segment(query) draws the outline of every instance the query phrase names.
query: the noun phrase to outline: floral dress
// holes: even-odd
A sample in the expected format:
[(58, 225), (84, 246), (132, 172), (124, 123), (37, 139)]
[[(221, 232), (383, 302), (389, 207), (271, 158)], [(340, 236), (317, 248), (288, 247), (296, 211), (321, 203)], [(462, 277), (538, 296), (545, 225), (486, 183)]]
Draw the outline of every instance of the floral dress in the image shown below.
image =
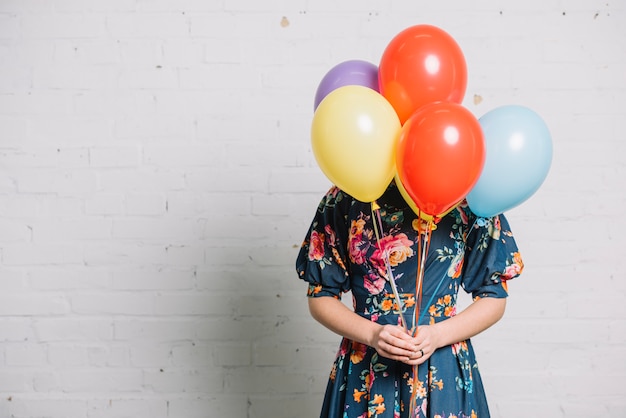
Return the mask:
[[(300, 278), (308, 282), (308, 297), (341, 297), (342, 293), (351, 291), (356, 314), (380, 324), (400, 324), (398, 305), (387, 277), (387, 265), (382, 255), (386, 252), (398, 293), (404, 318), (415, 318), (419, 325), (436, 323), (455, 315), (457, 296), (460, 286), (475, 299), (487, 297), (503, 298), (508, 296), (506, 281), (520, 274), (523, 266), (516, 244), (503, 214), (489, 219), (476, 217), (464, 202), (433, 225), (429, 247), (424, 263), (424, 276), (421, 288), (422, 297), (417, 299), (416, 282), (418, 263), (418, 228), (421, 221), (408, 205), (393, 183), (378, 201), (381, 224), (372, 210), (372, 204), (358, 201), (336, 187), (331, 188), (321, 201), (296, 261), (296, 269)], [(325, 418), (386, 418), (411, 417), (409, 409), (412, 396), (419, 417), (440, 418), (489, 417), (489, 411), (474, 352), (470, 340), (439, 348), (424, 364), (418, 365), (416, 377), (412, 366), (380, 356), (375, 349), (364, 344), (343, 338), (331, 370), (320, 417)], [(415, 311), (421, 299), (421, 312)]]

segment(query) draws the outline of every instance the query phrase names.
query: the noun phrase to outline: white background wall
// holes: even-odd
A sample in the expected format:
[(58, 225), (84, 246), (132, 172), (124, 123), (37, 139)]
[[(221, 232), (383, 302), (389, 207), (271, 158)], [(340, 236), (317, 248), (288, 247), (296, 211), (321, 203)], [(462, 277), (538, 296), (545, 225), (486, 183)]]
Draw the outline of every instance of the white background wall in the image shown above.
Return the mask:
[(467, 58), (469, 83), (464, 103), (477, 117), (502, 104), (522, 104), (543, 116), (553, 133), (554, 159), (548, 180), (530, 200), (507, 213), (526, 261), (525, 274), (510, 284), (511, 296), (504, 320), (474, 340), (495, 417), (626, 417), (626, 277), (624, 270), (626, 187), (626, 7), (623, 1), (532, 0), (521, 2), (495, 1), (171, 0), (0, 0), (0, 418), (192, 418), (201, 417), (284, 418), (317, 416), (330, 365), (339, 339), (309, 318), (304, 287), (293, 271), (295, 256), (320, 197), (329, 186), (311, 154), (309, 133), (315, 89), (326, 71), (343, 60), (362, 59), (377, 63), (391, 38), (408, 26), (425, 22), (445, 29), (458, 41)]

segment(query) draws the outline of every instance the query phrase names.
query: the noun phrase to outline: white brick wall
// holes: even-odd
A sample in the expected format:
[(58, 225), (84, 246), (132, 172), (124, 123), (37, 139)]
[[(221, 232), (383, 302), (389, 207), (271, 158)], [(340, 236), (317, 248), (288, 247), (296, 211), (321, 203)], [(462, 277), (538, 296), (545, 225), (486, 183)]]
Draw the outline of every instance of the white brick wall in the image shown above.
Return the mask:
[(428, 23), (444, 27), (460, 44), (468, 61), (469, 81), (465, 104), (477, 117), (502, 104), (524, 104), (542, 115), (552, 130), (555, 154), (550, 176), (536, 195), (508, 214), (527, 264), (525, 275), (511, 283), (511, 295), (505, 320), (475, 340), (494, 417), (626, 417), (626, 276), (618, 265), (626, 245), (626, 189), (626, 10), (622, 2), (535, 0), (513, 3), (493, 0), (436, 2), (314, 1), (92, 0), (0, 0), (0, 418), (297, 418), (316, 417), (338, 338), (309, 318), (304, 293), (293, 267), (297, 250), (327, 182), (310, 151), (309, 134), (315, 88), (327, 70), (344, 59), (363, 59), (377, 63), (385, 46), (397, 32), (413, 24)]

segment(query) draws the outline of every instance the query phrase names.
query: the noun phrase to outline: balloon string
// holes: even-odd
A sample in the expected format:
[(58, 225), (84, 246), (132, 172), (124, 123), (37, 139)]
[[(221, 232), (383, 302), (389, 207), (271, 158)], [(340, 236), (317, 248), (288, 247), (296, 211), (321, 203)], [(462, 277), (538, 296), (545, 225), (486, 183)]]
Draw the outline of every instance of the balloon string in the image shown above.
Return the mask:
[(411, 396), (409, 408), (409, 414), (411, 418), (419, 416), (417, 409), (417, 384), (419, 383), (418, 372), (418, 365), (413, 365), (412, 368), (413, 375), (411, 391)]
[(419, 323), (416, 319), (416, 313), (421, 311), (421, 306), (423, 291), (423, 285), (425, 270), (425, 266), (430, 245), (433, 223), (432, 219), (427, 221), (425, 225), (420, 222), (418, 229), (418, 267), (416, 277), (416, 308), (413, 312), (413, 329), (414, 335), (417, 335), (418, 330), (417, 329)]
[[(399, 317), (402, 325), (408, 333), (408, 325), (403, 315), (401, 303), (390, 264), (388, 251), (382, 251), (381, 245), (380, 230), (382, 233), (382, 221), (380, 215), (380, 208), (377, 202), (372, 202), (371, 208), (373, 218), (374, 232), (376, 237), (378, 250), (381, 252), (387, 271), (388, 279), (391, 285), (395, 301), (398, 307)], [(417, 367), (416, 364), (413, 368), (413, 382), (411, 392), (412, 390), (409, 408), (411, 417), (415, 417), (416, 410), (417, 384), (418, 381), (417, 376)], [(415, 310), (412, 316), (415, 317)], [(417, 305), (415, 309), (419, 309)]]
[[(447, 270), (442, 276), (437, 286), (425, 306), (427, 307), (431, 305), (444, 280), (448, 273), (447, 274)], [(425, 310), (421, 312), (417, 323), (419, 324), (423, 322), (424, 317), (427, 312), (427, 310)], [(467, 240), (467, 238), (473, 229), (473, 225), (469, 231), (466, 237)], [(463, 244), (462, 243), (463, 247), (465, 246), (464, 242)], [(474, 224), (476, 223), (475, 221)]]
[[(416, 318), (416, 313), (420, 312), (423, 317), (422, 308), (423, 282), (424, 280), (425, 266), (430, 245), (433, 223), (432, 219), (423, 224), (418, 212), (418, 246), (417, 250), (418, 256), (418, 267), (416, 275), (416, 306), (413, 312), (413, 335), (417, 335), (419, 322)], [(419, 383), (418, 365), (413, 365), (412, 370), (413, 374), (412, 381), (412, 391), (409, 408), (411, 417), (417, 417), (417, 398), (418, 392), (417, 388)]]
[(383, 252), (381, 245), (381, 240), (380, 235), (382, 232), (382, 221), (380, 215), (380, 207), (376, 202), (372, 202), (372, 215), (374, 218), (373, 222), (375, 235), (376, 237), (378, 250), (381, 252), (387, 272), (388, 280), (390, 283), (395, 302), (398, 308), (399, 317), (402, 325), (405, 330), (408, 331), (408, 325), (402, 311), (402, 305), (397, 288), (389, 260), (389, 255), (388, 250)]
[[(431, 296), (429, 300), (425, 306), (430, 306), (440, 288), (443, 283), (446, 276), (447, 276), (447, 272), (444, 272), (435, 290)], [(422, 323), (422, 321), (424, 317), (428, 310), (424, 310), (424, 311), (420, 313), (420, 316), (418, 320), (418, 324)]]
[[(411, 418), (419, 416), (417, 408), (417, 385), (419, 384), (418, 369), (418, 365), (415, 365), (411, 368), (413, 369), (412, 390), (409, 408)], [(435, 290), (432, 294), (429, 300), (425, 306), (430, 306), (439, 289), (443, 283), (447, 274), (447, 270), (442, 276)], [(476, 219), (475, 219), (466, 236), (464, 241), (467, 241), (467, 239), (473, 230), (476, 224), (482, 224)], [(417, 325), (421, 323), (428, 309), (426, 309), (420, 313), (419, 319), (415, 325), (417, 331)], [(430, 231), (426, 237), (425, 235), (425, 240), (430, 237)], [(465, 242), (461, 245), (465, 246)], [(421, 263), (420, 259), (417, 263)]]
[[(447, 275), (447, 272), (444, 272), (438, 284), (427, 303), (425, 306), (427, 307), (430, 306), (441, 286)], [(465, 237), (465, 241), (466, 241), (473, 230), (475, 225), (476, 225), (479, 218), (476, 218), (471, 226), (468, 231)], [(422, 323), (422, 321), (427, 311), (428, 310), (423, 310), (425, 311), (421, 312), (417, 323), (418, 324)], [(461, 251), (465, 246), (465, 242), (461, 242), (462, 248), (458, 250)]]
[[(418, 229), (418, 246), (417, 250), (418, 262), (418, 268), (416, 276), (416, 306), (413, 312), (413, 333), (417, 336), (418, 328), (418, 324), (421, 323), (426, 311), (422, 312), (421, 307), (426, 260), (430, 245), (432, 232), (433, 220), (431, 219), (424, 224), (420, 223)], [(402, 312), (402, 306), (401, 302), (389, 260), (389, 255), (388, 251), (383, 251), (381, 246), (382, 220), (380, 214), (380, 207), (376, 202), (372, 202), (371, 208), (373, 218), (374, 232), (376, 237), (378, 250), (381, 252), (385, 265), (395, 301), (398, 307), (399, 317), (405, 330), (408, 330), (408, 325)], [(412, 379), (411, 397), (409, 407), (410, 417), (418, 417), (417, 395), (417, 390), (419, 382), (418, 365), (413, 365), (412, 370), (413, 374)], [(445, 272), (439, 282), (435, 290), (426, 305), (428, 307), (441, 286), (448, 272)], [(476, 219), (467, 233), (466, 240), (473, 230), (476, 223)], [(416, 320), (416, 312), (421, 313)]]

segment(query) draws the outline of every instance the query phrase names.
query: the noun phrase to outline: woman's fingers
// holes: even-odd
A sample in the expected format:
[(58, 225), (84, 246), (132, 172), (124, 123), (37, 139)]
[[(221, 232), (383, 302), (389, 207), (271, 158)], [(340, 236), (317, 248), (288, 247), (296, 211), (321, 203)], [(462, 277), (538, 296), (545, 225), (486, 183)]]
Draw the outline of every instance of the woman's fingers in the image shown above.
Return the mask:
[(376, 342), (374, 347), (380, 355), (390, 359), (401, 361), (407, 364), (414, 365), (418, 365), (423, 363), (431, 356), (435, 349), (431, 340), (430, 329), (426, 326), (420, 329), (418, 335), (414, 337), (401, 327), (390, 325), (384, 325), (380, 330), (377, 336)]
[(376, 348), (379, 353), (385, 357), (406, 362), (408, 360), (415, 355), (416, 346), (414, 340), (403, 328), (397, 326), (385, 325), (381, 330), (378, 336), (378, 343)]
[(409, 364), (422, 364), (433, 354), (437, 347), (435, 345), (433, 338), (433, 331), (431, 327), (427, 326), (420, 327), (414, 340), (415, 346), (415, 354), (411, 356)]

